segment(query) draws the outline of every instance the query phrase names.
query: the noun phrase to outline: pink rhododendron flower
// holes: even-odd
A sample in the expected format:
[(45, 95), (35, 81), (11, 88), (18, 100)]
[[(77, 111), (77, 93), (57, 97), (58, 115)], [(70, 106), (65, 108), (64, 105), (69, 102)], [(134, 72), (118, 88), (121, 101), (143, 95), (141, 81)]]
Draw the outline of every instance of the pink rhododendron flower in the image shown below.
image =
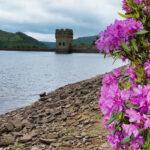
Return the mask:
[(145, 130), (146, 129), (149, 129), (150, 127), (150, 115), (148, 119), (147, 117), (144, 125)]
[(132, 150), (141, 150), (141, 144), (142, 146), (144, 142), (144, 138), (141, 136), (137, 136), (136, 139), (135, 137), (131, 143), (132, 145)]
[(131, 39), (133, 38), (135, 33), (139, 31), (143, 28), (142, 23), (133, 19), (128, 19), (126, 20), (116, 20), (115, 23), (107, 27), (107, 29), (103, 32), (100, 33), (99, 38), (96, 42), (96, 46), (98, 50), (99, 49), (100, 52), (109, 53), (110, 53), (115, 50), (120, 50), (121, 48), (122, 43), (126, 43)]
[(141, 117), (140, 113), (131, 108), (126, 110), (126, 114), (129, 118), (129, 121), (132, 122), (140, 123), (141, 121)]
[(134, 0), (134, 3), (138, 5), (139, 5), (144, 1), (142, 0)]
[(146, 14), (150, 16), (150, 7), (146, 7), (143, 9)]
[(120, 141), (120, 137), (118, 132), (117, 134), (113, 135), (113, 134), (108, 135), (107, 138), (113, 149), (118, 150), (120, 147), (120, 143), (119, 145)]
[(128, 13), (132, 11), (132, 8), (128, 6), (127, 1), (125, 0), (122, 1), (123, 5), (122, 6), (123, 10), (127, 12)]
[(149, 77), (150, 77), (150, 61), (149, 59), (146, 63), (145, 61), (144, 68), (146, 72), (146, 76)]
[(122, 90), (120, 93), (121, 99), (124, 101), (126, 101), (130, 99), (131, 92), (129, 91), (131, 90)]
[(122, 127), (126, 135), (129, 137), (132, 135), (134, 135), (134, 137), (137, 137), (139, 134), (138, 127), (136, 125), (130, 124), (126, 125), (128, 124), (123, 124), (123, 126)]
[(115, 77), (119, 77), (121, 74), (121, 69), (119, 68), (115, 69), (114, 69), (113, 73)]

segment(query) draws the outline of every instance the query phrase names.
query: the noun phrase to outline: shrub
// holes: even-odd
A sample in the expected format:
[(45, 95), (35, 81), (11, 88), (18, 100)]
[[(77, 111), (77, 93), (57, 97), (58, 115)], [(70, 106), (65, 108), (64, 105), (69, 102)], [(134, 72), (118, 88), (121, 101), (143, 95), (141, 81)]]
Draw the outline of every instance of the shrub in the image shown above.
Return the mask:
[(148, 36), (149, 38), (150, 21), (150, 0), (123, 0), (123, 9), (125, 12), (125, 14), (118, 13), (126, 19), (122, 20), (117, 20), (104, 31), (99, 34), (99, 38), (96, 42), (96, 45), (99, 50), (107, 55), (111, 55), (114, 59), (121, 58), (123, 61), (127, 59), (129, 61), (129, 65), (123, 69), (117, 69), (112, 72), (114, 73), (106, 74), (102, 81), (101, 96), (99, 101), (99, 105), (101, 110), (104, 115), (103, 123), (109, 132), (107, 137), (108, 141), (114, 150), (127, 149), (139, 150), (143, 149), (150, 150), (150, 57), (150, 46)]

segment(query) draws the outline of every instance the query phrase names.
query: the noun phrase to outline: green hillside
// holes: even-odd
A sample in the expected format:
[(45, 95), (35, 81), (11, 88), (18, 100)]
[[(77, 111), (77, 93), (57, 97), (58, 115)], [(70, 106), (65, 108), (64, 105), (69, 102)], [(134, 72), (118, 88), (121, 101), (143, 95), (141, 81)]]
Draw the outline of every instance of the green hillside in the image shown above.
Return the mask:
[(41, 42), (44, 43), (48, 48), (52, 48), (52, 49), (56, 47), (56, 43), (54, 42)]
[(85, 46), (89, 46), (93, 45), (95, 41), (97, 38), (97, 36), (91, 36), (87, 37), (82, 37), (75, 39), (74, 38), (73, 45), (77, 45), (78, 47), (78, 45)]
[[(89, 46), (93, 45), (95, 41), (97, 38), (97, 36), (90, 36), (88, 37), (81, 37), (73, 40), (73, 46)], [(55, 48), (56, 46), (55, 47), (56, 43), (54, 42), (43, 42), (47, 47), (51, 48)]]
[(36, 50), (41, 49), (48, 49), (48, 48), (44, 43), (40, 42), (37, 40), (31, 37), (26, 35), (26, 34), (20, 32), (14, 33), (7, 32), (0, 30), (0, 49), (14, 49), (27, 50), (38, 49)]
[[(54, 49), (56, 44), (55, 42), (41, 42), (21, 32), (12, 33), (0, 30), (0, 50), (43, 50)], [(73, 40), (73, 46), (88, 46), (86, 47), (93, 45), (94, 41), (96, 40), (97, 36), (91, 36), (87, 37), (81, 37)]]

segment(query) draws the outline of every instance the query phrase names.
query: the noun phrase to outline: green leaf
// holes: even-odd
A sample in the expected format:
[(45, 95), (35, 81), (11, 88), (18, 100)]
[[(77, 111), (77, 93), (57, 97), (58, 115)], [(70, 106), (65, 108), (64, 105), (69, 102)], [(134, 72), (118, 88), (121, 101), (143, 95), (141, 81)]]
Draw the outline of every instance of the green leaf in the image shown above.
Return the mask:
[(148, 131), (144, 133), (146, 134), (145, 139), (145, 140), (143, 148), (147, 149), (145, 150), (150, 150), (150, 130), (146, 130)]
[(108, 122), (108, 125), (115, 121), (116, 119), (116, 114), (114, 112)]
[(125, 137), (122, 143), (122, 144), (126, 144), (131, 142), (132, 138), (131, 137), (127, 137), (126, 139)]
[(116, 120), (121, 120), (124, 116), (123, 112), (116, 112), (118, 113), (114, 112), (116, 113), (112, 113), (112, 115), (109, 121), (108, 120), (108, 125), (112, 123)]
[(131, 85), (130, 81), (125, 81), (127, 82), (121, 82), (119, 83), (119, 87), (122, 89), (130, 89)]
[(130, 48), (124, 43), (122, 43), (122, 47), (127, 54), (129, 54), (130, 50)]
[(138, 51), (138, 49), (137, 44), (135, 39), (132, 39), (131, 42), (132, 45), (135, 50)]
[(139, 67), (136, 68), (136, 73), (138, 77), (137, 80), (137, 82), (142, 83), (142, 82), (144, 78), (144, 68), (139, 66)]
[(23, 145), (17, 142), (15, 146), (16, 150), (22, 150), (23, 149)]
[(148, 31), (144, 29), (142, 30), (141, 30), (135, 34), (140, 35), (146, 34), (150, 31)]
[(130, 102), (132, 101), (127, 101), (125, 105), (128, 109), (129, 108), (138, 109), (140, 107), (135, 105), (134, 105)]
[(118, 15), (124, 18), (128, 18), (126, 15), (119, 12)]
[(107, 54), (105, 52), (104, 54), (104, 58), (106, 58)]

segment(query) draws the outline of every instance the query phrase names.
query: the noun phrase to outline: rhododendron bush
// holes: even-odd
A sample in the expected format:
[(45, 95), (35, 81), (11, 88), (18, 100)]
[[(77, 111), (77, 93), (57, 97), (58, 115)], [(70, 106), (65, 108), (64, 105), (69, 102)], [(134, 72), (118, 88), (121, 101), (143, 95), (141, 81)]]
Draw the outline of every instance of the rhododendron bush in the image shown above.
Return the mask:
[(107, 137), (108, 141), (114, 150), (118, 150), (122, 149), (129, 150), (150, 150), (150, 44), (149, 42), (150, 38), (149, 34), (150, 28), (150, 0), (123, 0), (122, 6), (125, 14), (118, 13), (126, 19), (122, 20), (116, 20), (112, 25), (108, 26), (106, 30), (100, 33), (96, 45), (100, 52), (113, 57), (115, 59), (120, 58), (124, 61), (125, 60), (129, 60), (129, 65), (125, 67), (120, 69), (116, 69), (111, 73), (105, 75), (102, 82), (101, 95), (99, 102), (100, 108), (104, 116), (103, 122), (108, 131), (108, 135)]

